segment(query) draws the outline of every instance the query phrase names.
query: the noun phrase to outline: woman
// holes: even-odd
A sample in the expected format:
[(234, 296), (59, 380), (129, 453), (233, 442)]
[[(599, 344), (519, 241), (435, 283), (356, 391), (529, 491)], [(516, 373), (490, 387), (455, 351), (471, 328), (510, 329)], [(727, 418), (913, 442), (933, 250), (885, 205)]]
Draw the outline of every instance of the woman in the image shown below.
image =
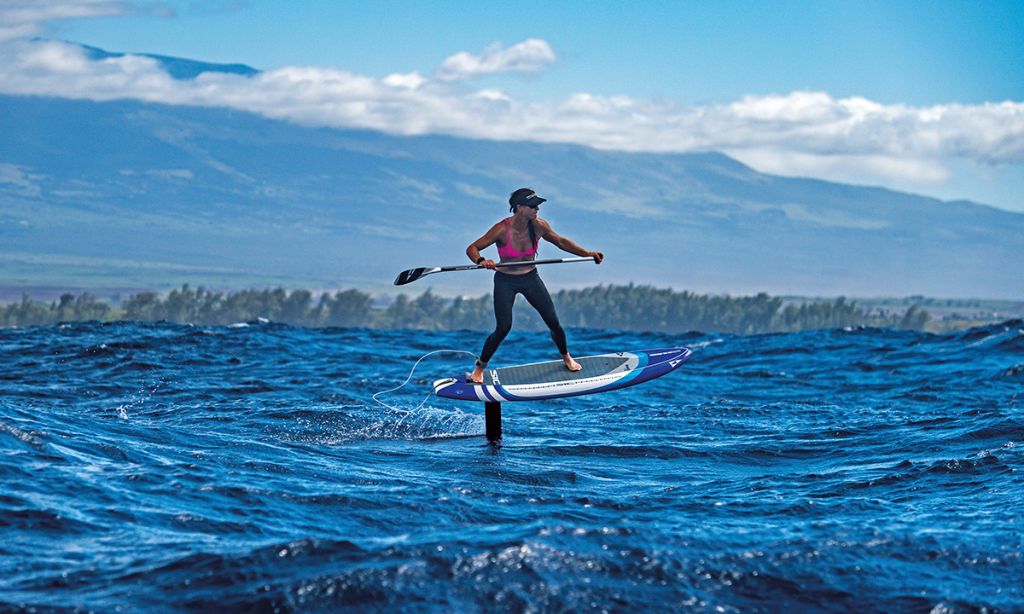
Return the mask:
[(520, 292), (539, 313), (547, 326), (567, 368), (572, 372), (583, 369), (568, 352), (565, 332), (560, 324), (549, 294), (534, 265), (504, 267), (498, 272), (495, 262), (480, 255), (480, 251), (496, 243), (501, 263), (516, 262), (528, 263), (536, 259), (539, 239), (543, 238), (563, 250), (578, 256), (593, 257), (598, 265), (604, 260), (601, 252), (587, 251), (570, 240), (555, 233), (549, 224), (538, 217), (538, 208), (546, 199), (539, 197), (531, 188), (520, 188), (511, 194), (509, 200), (510, 210), (514, 215), (494, 225), (488, 232), (468, 246), (466, 252), (471, 261), (495, 271), (493, 295), (496, 327), (487, 339), (470, 378), (474, 383), (482, 383), (484, 371), (489, 361), (511, 328), (513, 307), (516, 294)]

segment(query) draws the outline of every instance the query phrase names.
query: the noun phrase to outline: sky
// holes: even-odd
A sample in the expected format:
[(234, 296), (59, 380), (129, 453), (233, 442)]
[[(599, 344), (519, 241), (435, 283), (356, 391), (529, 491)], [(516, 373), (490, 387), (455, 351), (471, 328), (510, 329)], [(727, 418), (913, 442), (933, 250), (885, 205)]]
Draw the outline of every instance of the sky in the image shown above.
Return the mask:
[[(568, 142), (608, 149), (663, 152), (722, 151), (764, 172), (887, 187), (949, 199), (966, 199), (1024, 213), (1024, 27), (1024, 2), (775, 1), (715, 2), (460, 2), (448, 1), (303, 2), (261, 1), (236, 2), (71, 0), (51, 2), (0, 0), (0, 93), (49, 95), (100, 100), (130, 98), (172, 104), (227, 106), (306, 125), (369, 128), (400, 134), (440, 133), (475, 138)], [(91, 60), (73, 42), (117, 52), (160, 54), (223, 63), (245, 63), (264, 72), (252, 77), (208, 73), (188, 82), (169, 78), (155, 62), (139, 56)]]

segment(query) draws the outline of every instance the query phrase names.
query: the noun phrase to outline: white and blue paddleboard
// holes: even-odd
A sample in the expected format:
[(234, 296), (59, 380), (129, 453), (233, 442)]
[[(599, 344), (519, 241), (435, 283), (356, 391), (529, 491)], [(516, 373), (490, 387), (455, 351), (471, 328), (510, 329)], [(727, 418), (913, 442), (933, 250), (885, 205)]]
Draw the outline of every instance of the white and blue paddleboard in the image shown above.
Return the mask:
[(485, 371), (483, 384), (467, 383), (464, 379), (448, 378), (436, 380), (433, 384), (436, 395), (457, 400), (492, 402), (544, 400), (605, 392), (639, 384), (664, 375), (678, 368), (690, 358), (691, 352), (688, 348), (677, 347), (642, 351), (622, 352), (576, 358), (583, 370), (571, 373), (561, 360), (491, 369)]

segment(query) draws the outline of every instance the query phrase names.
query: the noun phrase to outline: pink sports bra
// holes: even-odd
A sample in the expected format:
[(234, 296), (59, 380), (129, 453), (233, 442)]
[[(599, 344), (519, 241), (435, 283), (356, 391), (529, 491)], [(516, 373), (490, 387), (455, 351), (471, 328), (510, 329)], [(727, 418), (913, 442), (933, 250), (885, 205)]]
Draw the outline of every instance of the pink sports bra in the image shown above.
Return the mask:
[(517, 250), (511, 246), (511, 239), (509, 219), (507, 217), (504, 221), (506, 228), (507, 237), (506, 244), (498, 247), (498, 251), (499, 257), (503, 260), (520, 258), (535, 255), (538, 251), (539, 238), (535, 240), (532, 250), (523, 252)]

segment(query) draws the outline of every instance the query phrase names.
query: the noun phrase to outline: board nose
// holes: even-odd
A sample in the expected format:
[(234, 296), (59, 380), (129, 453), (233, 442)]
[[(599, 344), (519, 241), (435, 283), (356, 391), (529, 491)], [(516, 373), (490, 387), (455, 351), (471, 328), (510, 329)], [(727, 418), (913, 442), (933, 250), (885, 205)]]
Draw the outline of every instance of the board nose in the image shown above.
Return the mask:
[(658, 362), (667, 362), (672, 365), (673, 370), (674, 369), (689, 359), (692, 353), (689, 348), (679, 347), (664, 349), (665, 354), (662, 356), (658, 356)]
[(671, 355), (667, 360), (674, 369), (689, 359), (692, 353), (690, 349), (685, 347), (671, 348), (675, 355)]

